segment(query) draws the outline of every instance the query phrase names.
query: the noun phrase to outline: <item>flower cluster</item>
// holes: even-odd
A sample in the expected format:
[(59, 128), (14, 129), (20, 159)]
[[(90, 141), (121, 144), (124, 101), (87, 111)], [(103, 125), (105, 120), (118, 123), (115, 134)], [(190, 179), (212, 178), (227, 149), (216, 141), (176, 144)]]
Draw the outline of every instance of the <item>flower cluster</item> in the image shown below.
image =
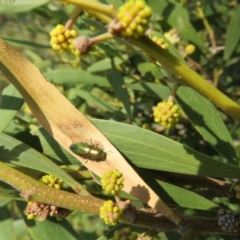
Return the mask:
[[(41, 221), (45, 220), (48, 216), (55, 217), (59, 220), (68, 216), (71, 212), (70, 210), (52, 205), (35, 201), (29, 201), (25, 211), (25, 215), (26, 214), (28, 219), (34, 219), (40, 221)], [(40, 182), (44, 184), (57, 189), (61, 189), (63, 181), (59, 179), (52, 175), (44, 175), (43, 177), (39, 179)]]
[(107, 201), (106, 200), (100, 208), (100, 218), (102, 218), (107, 225), (113, 226), (117, 224), (117, 222), (120, 218), (122, 213), (123, 213), (124, 209), (121, 208), (116, 204), (112, 201), (110, 200)]
[(153, 41), (162, 48), (164, 49), (168, 49), (168, 45), (164, 40), (164, 38), (159, 38), (156, 36), (155, 36), (151, 38), (152, 40)]
[(50, 32), (51, 41), (50, 39), (50, 43), (53, 50), (64, 52), (65, 51), (70, 51), (76, 55), (81, 54), (77, 52), (79, 51), (75, 51), (75, 49), (73, 45), (75, 37), (76, 38), (78, 34), (78, 32), (74, 29), (66, 29), (63, 25), (59, 24)]
[(229, 210), (225, 211), (222, 209), (221, 208), (218, 212), (218, 224), (222, 229), (223, 231), (228, 232), (235, 232), (239, 231), (240, 227), (240, 216), (236, 214), (236, 213)]
[(71, 211), (67, 209), (58, 207), (56, 206), (38, 202), (34, 201), (36, 202), (29, 201), (25, 211), (26, 216), (27, 214), (27, 219), (34, 219), (40, 221), (46, 220), (47, 216), (53, 216), (60, 220), (63, 218), (67, 217), (70, 213)]
[(62, 187), (62, 185), (63, 181), (52, 175), (45, 175), (40, 179), (39, 180), (40, 182), (51, 187), (53, 187), (57, 189), (61, 189)]
[(119, 171), (115, 169), (116, 170), (111, 170), (104, 173), (102, 178), (101, 181), (102, 187), (105, 191), (106, 193), (117, 194), (123, 187), (123, 183), (124, 179), (122, 175)]
[(172, 102), (173, 101), (167, 102), (164, 101), (159, 103), (158, 104), (154, 109), (153, 111), (154, 121), (158, 123), (168, 129), (176, 125), (176, 124), (179, 120), (181, 112), (178, 106)]
[(149, 20), (151, 16), (152, 12), (151, 8), (146, 4), (144, 0), (129, 0), (129, 1), (120, 7), (118, 12), (117, 19), (121, 26), (120, 29), (121, 35), (125, 37), (133, 37), (137, 38), (142, 35), (144, 35), (145, 31), (148, 27)]

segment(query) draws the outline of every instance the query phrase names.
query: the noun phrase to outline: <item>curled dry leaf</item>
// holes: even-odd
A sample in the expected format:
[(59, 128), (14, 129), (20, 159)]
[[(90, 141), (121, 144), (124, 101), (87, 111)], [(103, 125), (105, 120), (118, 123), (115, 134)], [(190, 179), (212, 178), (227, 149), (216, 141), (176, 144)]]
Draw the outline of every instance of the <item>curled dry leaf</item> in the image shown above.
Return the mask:
[[(117, 150), (95, 126), (82, 114), (57, 90), (55, 86), (47, 81), (38, 69), (29, 61), (4, 41), (0, 38), (0, 68), (9, 80), (18, 90), (22, 95), (30, 108), (32, 112), (45, 129), (71, 154), (76, 158), (90, 170), (94, 173), (100, 176), (106, 171), (116, 169), (122, 172), (125, 180), (123, 190), (139, 199), (153, 208), (157, 209), (167, 217), (172, 218), (172, 212), (143, 180), (138, 175)], [(107, 161), (95, 162), (89, 161), (73, 153), (68, 147), (75, 142), (86, 142), (91, 144), (91, 141), (107, 152), (111, 152), (111, 154), (107, 154)]]

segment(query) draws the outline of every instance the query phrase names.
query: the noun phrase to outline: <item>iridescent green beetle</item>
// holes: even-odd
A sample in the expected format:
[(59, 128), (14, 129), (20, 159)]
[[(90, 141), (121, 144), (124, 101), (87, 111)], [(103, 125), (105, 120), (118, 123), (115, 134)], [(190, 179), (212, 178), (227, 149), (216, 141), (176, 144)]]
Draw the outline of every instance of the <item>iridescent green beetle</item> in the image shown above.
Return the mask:
[(70, 147), (71, 151), (80, 156), (87, 159), (86, 162), (89, 160), (96, 161), (102, 161), (106, 160), (106, 158), (107, 154), (102, 150), (104, 149), (99, 148), (97, 145), (85, 143), (83, 142), (78, 142), (70, 145)]

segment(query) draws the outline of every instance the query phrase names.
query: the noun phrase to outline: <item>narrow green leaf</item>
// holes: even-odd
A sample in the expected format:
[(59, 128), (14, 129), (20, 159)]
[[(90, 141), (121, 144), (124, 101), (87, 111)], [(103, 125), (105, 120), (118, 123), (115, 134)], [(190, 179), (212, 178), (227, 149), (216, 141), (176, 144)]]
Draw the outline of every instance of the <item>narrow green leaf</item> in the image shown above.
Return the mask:
[[(12, 199), (8, 198), (0, 198), (0, 208), (3, 207), (12, 201)], [(1, 212), (1, 208), (0, 210)]]
[(141, 83), (127, 84), (126, 83), (126, 87), (135, 90), (145, 92), (151, 96), (160, 98), (161, 99), (167, 99), (170, 93), (170, 89), (167, 87), (163, 85), (153, 83), (143, 82), (139, 82)]
[(110, 74), (108, 75), (108, 79), (113, 88), (114, 91), (119, 100), (123, 103), (127, 113), (129, 119), (132, 119), (132, 114), (130, 101), (130, 97), (125, 87), (124, 88), (124, 83), (123, 78), (120, 73), (116, 68), (114, 63), (112, 61), (112, 70)]
[(158, 180), (155, 179), (155, 175), (151, 174), (150, 172), (146, 172), (146, 170), (139, 170), (140, 175), (144, 180), (161, 198), (165, 203), (172, 206), (177, 208), (178, 207), (205, 210), (212, 210), (212, 211), (218, 207), (219, 206), (215, 203), (197, 194), (192, 191), (173, 185), (173, 184)]
[(3, 90), (3, 94), (0, 101), (0, 114), (1, 118), (0, 125), (0, 131), (2, 131), (6, 128), (10, 121), (14, 118), (15, 114), (19, 111), (22, 106), (24, 102), (23, 98), (22, 97), (15, 87), (12, 85), (10, 85)]
[(50, 45), (44, 45), (32, 42), (32, 41), (21, 40), (7, 37), (2, 37), (5, 41), (14, 46), (22, 47), (27, 48), (32, 48), (36, 49), (37, 48), (50, 49)]
[[(23, 219), (16, 219), (18, 220), (14, 220), (13, 224), (14, 230), (16, 236), (16, 240), (20, 240), (29, 239), (31, 238), (29, 237), (26, 225)], [(29, 238), (26, 238), (27, 237)]]
[(47, 72), (44, 73), (44, 75), (47, 79), (55, 84), (82, 84), (97, 84), (98, 86), (109, 87), (110, 85), (106, 78), (101, 76), (95, 75), (86, 71), (81, 70), (77, 69), (60, 69), (56, 70), (51, 70)]
[(203, 176), (234, 178), (238, 178), (240, 173), (240, 168), (225, 163), (214, 159), (190, 148), (165, 137), (145, 129), (125, 124), (114, 122), (99, 120), (92, 120), (92, 121), (120, 151), (133, 163), (142, 168), (167, 171), (187, 174)]
[(194, 90), (190, 88), (186, 87), (179, 87), (177, 94), (177, 98), (178, 102), (193, 124), (199, 133), (203, 136), (205, 140), (209, 143), (223, 156), (229, 161), (227, 162), (237, 165), (239, 160), (239, 156), (237, 151), (234, 146), (232, 138), (223, 121), (218, 112), (213, 104)]
[(99, 97), (96, 97), (90, 93), (86, 91), (82, 90), (76, 89), (76, 94), (81, 98), (85, 100), (86, 100), (89, 105), (93, 105), (94, 107), (99, 108), (105, 111), (110, 111), (110, 112), (119, 110), (117, 109), (111, 105), (106, 102), (106, 101), (99, 99)]
[[(181, 239), (181, 235), (177, 232), (166, 232), (165, 234), (163, 233), (165, 235), (165, 239), (164, 238), (162, 239), (161, 237), (161, 240), (167, 240), (174, 239), (174, 240), (177, 239)], [(216, 239), (214, 238), (214, 240), (218, 240)]]
[(50, 68), (52, 65), (52, 61), (41, 57), (38, 53), (34, 52), (36, 51), (35, 49), (33, 50), (29, 49), (25, 49), (25, 53), (28, 58), (31, 59), (32, 63), (34, 63), (38, 68), (42, 70), (43, 69)]
[(148, 3), (149, 5), (152, 9), (154, 13), (159, 15), (161, 16), (164, 10), (168, 5), (169, 4), (167, 0), (155, 1), (157, 0), (148, 0)]
[(114, 5), (116, 8), (117, 9), (123, 5), (123, 1), (121, 0), (109, 0), (106, 2), (113, 4), (114, 4)]
[[(102, 72), (108, 70), (110, 70), (112, 67), (111, 63), (111, 59), (110, 58), (106, 58), (104, 59), (99, 61), (93, 64), (89, 67), (88, 67), (87, 71), (90, 72)], [(117, 57), (113, 58), (116, 65), (120, 65), (121, 64), (128, 59), (128, 55), (122, 55), (122, 58)]]
[(7, 240), (15, 239), (13, 228), (13, 223), (12, 219), (11, 214), (7, 208), (8, 207), (2, 207), (0, 211), (1, 211), (0, 218), (0, 230), (1, 232), (0, 239)]
[(237, 203), (231, 203), (229, 202), (229, 198), (227, 197), (215, 197), (211, 200), (214, 202), (220, 205), (225, 208), (229, 209), (235, 212), (236, 213), (240, 213), (240, 205)]
[(142, 73), (140, 74), (144, 75), (149, 72), (156, 78), (158, 79), (162, 79), (164, 75), (162, 73), (160, 70), (159, 66), (156, 65), (156, 64), (149, 62), (146, 62), (138, 64), (138, 70)]
[[(207, 199), (193, 192), (174, 185), (169, 183), (163, 182), (159, 182), (159, 183), (162, 188), (162, 191), (160, 192), (159, 193), (165, 203), (165, 198), (171, 198), (173, 202), (174, 202), (179, 206), (184, 208), (188, 208), (205, 210), (209, 210), (218, 207), (218, 205)], [(163, 194), (160, 193), (162, 192)]]
[(66, 220), (62, 220), (60, 224), (59, 221), (55, 220), (48, 220), (48, 219), (42, 222), (36, 221), (35, 220), (35, 224), (33, 224), (29, 223), (29, 220), (25, 220), (28, 226), (28, 230), (33, 240), (42, 240), (44, 235), (44, 240), (53, 240), (54, 235), (54, 239), (61, 240), (81, 240), (81, 239), (76, 233), (75, 237), (74, 234), (73, 234), (67, 230), (65, 225), (69, 225), (69, 224)]
[(228, 26), (227, 34), (226, 38), (226, 42), (223, 59), (226, 61), (229, 60), (234, 50), (239, 42), (240, 38), (239, 24), (240, 22), (240, 4), (237, 4), (236, 9), (235, 7), (234, 13), (230, 22)]
[(167, 23), (178, 30), (183, 38), (192, 42), (200, 48), (200, 50), (207, 50), (207, 48), (195, 29), (191, 23), (190, 24), (189, 15), (187, 9), (173, 4), (169, 4), (165, 9), (163, 13), (164, 19), (166, 19)]
[(81, 188), (81, 185), (57, 165), (40, 153), (21, 142), (3, 133), (0, 133), (0, 142), (1, 156), (1, 160), (14, 164), (28, 168), (37, 170), (46, 173), (51, 174), (66, 182), (70, 186), (74, 189)]
[(8, 189), (0, 186), (0, 199), (7, 199), (11, 200), (15, 199), (17, 200), (21, 200), (21, 198), (18, 191), (13, 189)]
[(4, 14), (17, 13), (26, 12), (31, 10), (32, 9), (36, 8), (49, 2), (49, 0), (40, 0), (36, 1), (22, 0), (16, 0), (18, 1), (14, 1), (12, 4), (1, 6), (0, 10), (0, 14)]
[(102, 237), (97, 238), (97, 240), (108, 240), (110, 239), (105, 236), (100, 236)]
[(56, 140), (43, 128), (39, 128), (32, 131), (31, 130), (31, 134), (35, 135), (35, 136), (39, 137), (43, 151), (44, 154), (49, 158), (55, 162), (55, 163), (65, 165), (76, 164), (80, 164), (78, 160), (76, 159), (63, 148), (62, 148)]

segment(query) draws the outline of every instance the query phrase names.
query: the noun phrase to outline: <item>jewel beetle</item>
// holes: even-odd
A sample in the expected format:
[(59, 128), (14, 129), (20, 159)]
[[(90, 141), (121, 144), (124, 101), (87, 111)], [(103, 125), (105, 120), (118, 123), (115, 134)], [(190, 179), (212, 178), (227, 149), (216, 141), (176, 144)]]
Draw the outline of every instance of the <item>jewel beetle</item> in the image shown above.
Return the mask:
[(95, 161), (102, 161), (106, 160), (106, 156), (107, 156), (106, 152), (103, 151), (103, 149), (99, 148), (97, 145), (85, 143), (83, 142), (78, 142), (70, 145), (70, 147), (71, 151), (80, 156), (83, 158), (85, 158), (87, 159), (86, 163), (88, 160)]

